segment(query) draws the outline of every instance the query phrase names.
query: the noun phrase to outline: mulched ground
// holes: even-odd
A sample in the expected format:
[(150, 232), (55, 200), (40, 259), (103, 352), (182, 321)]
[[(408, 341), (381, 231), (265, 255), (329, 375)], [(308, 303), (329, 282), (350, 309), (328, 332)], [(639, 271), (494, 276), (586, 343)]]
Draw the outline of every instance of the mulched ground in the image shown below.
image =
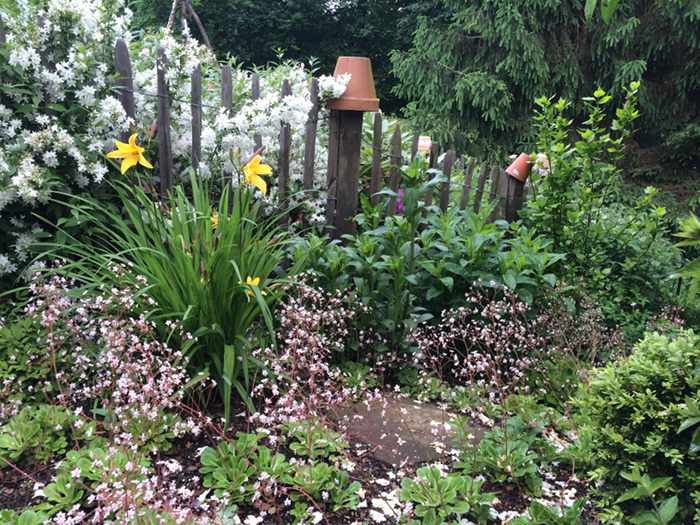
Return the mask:
[[(332, 525), (370, 524), (376, 522), (370, 514), (377, 499), (386, 499), (387, 494), (400, 486), (393, 466), (376, 459), (366, 452), (353, 456), (355, 467), (350, 473), (351, 481), (359, 480), (365, 492), (362, 507), (355, 510), (343, 510), (337, 513), (327, 512), (323, 522)], [(22, 472), (9, 468), (0, 469), (0, 509), (13, 509), (19, 511), (46, 501), (36, 483), (46, 484), (51, 483), (56, 464), (63, 458), (59, 456), (54, 464), (45, 465), (30, 463), (16, 465)], [(207, 490), (202, 484), (203, 476), (199, 473), (200, 463), (198, 453), (204, 446), (216, 447), (217, 441), (206, 433), (174, 440), (172, 448), (167, 453), (161, 453), (161, 459), (175, 459), (183, 468), (176, 478), (177, 487), (183, 487), (194, 491), (194, 503), (190, 502), (195, 513), (199, 504), (197, 498)], [(485, 482), (481, 492), (496, 492), (498, 497), (493, 506), (495, 512), (502, 513), (508, 511), (521, 512), (527, 508), (529, 499), (519, 488), (500, 483)], [(587, 487), (579, 481), (570, 482), (568, 472), (559, 472), (554, 479), (550, 474), (549, 484), (561, 486), (555, 482), (568, 482), (567, 488), (575, 488), (577, 497), (586, 496)], [(287, 511), (274, 509), (274, 513), (269, 513), (260, 524), (290, 524), (295, 520)], [(246, 417), (235, 417), (232, 422), (235, 432), (252, 432)], [(260, 509), (252, 506), (242, 506), (238, 513), (242, 522), (249, 516), (260, 516)], [(582, 523), (598, 523), (588, 503), (582, 517)], [(352, 440), (348, 451), (367, 450), (367, 444)], [(232, 408), (232, 414), (245, 412), (243, 405)], [(292, 452), (283, 448), (281, 452), (288, 458), (292, 457)], [(398, 521), (387, 519), (385, 524)], [(499, 525), (501, 520), (490, 522)]]

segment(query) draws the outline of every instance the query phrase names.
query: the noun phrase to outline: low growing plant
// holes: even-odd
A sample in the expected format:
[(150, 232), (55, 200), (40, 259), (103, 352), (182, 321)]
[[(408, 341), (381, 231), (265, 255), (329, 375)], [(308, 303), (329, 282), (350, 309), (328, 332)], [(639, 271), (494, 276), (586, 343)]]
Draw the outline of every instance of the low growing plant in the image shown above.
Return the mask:
[(413, 503), (413, 514), (420, 518), (423, 525), (440, 525), (459, 516), (466, 516), (476, 518), (480, 524), (486, 523), (489, 516), (487, 503), (492, 501), (494, 494), (484, 494), (480, 493), (482, 481), (477, 481), (468, 476), (455, 473), (445, 475), (437, 466), (427, 466), (417, 469), (415, 478), (407, 477), (402, 480), (399, 495), (400, 500)]
[[(85, 422), (84, 418), (72, 416), (63, 405), (40, 405), (35, 407), (29, 406), (10, 419), (0, 432), (0, 457), (16, 462), (21, 458), (30, 458), (43, 463), (50, 461), (57, 455), (63, 454), (78, 441), (94, 439), (96, 426), (95, 422)], [(0, 467), (4, 467), (8, 464), (0, 459)]]
[(586, 499), (577, 499), (571, 507), (548, 507), (537, 501), (532, 501), (528, 510), (528, 515), (510, 520), (509, 523), (516, 525), (578, 525), (581, 521), (581, 514), (586, 503)]

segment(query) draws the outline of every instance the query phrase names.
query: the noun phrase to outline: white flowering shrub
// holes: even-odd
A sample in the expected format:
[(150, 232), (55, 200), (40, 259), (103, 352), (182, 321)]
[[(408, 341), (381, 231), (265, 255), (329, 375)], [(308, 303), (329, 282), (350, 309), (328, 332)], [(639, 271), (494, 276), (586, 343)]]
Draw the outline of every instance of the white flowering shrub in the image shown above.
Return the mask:
[[(251, 101), (251, 73), (233, 66), (233, 110), (229, 115), (221, 107), (220, 70), (207, 50), (188, 35), (176, 41), (166, 30), (134, 39), (128, 29), (132, 13), (122, 0), (30, 0), (16, 3), (17, 12), (7, 13), (0, 9), (5, 26), (6, 45), (0, 47), (0, 232), (0, 282), (15, 277), (31, 259), (30, 248), (45, 227), (36, 215), (56, 224), (69, 213), (58, 194), (92, 195), (106, 177), (120, 177), (118, 169), (110, 168), (104, 154), (114, 149), (114, 140), (131, 129), (139, 130), (139, 142), (146, 147), (146, 154), (155, 167), (152, 173), (157, 183), (158, 166), (155, 142), (150, 143), (148, 131), (156, 117), (156, 57), (158, 48), (164, 48), (169, 62), (167, 77), (170, 84), (172, 143), (176, 184), (191, 165), (191, 135), (190, 76), (197, 64), (203, 67), (203, 106), (201, 176), (210, 177), (232, 170), (229, 151), (239, 152), (242, 159), (248, 158), (254, 151), (254, 134), (261, 134), (265, 162), (276, 168), (279, 149), (279, 134), (284, 124), (291, 124), (290, 183), (294, 203), (305, 201), (305, 216), (313, 223), (324, 220), (327, 150), (322, 140), (317, 141), (314, 191), (309, 195), (301, 194), (305, 132), (309, 109), (309, 75), (300, 63), (286, 62), (257, 71), (260, 75), (260, 100)], [(129, 44), (135, 92), (136, 122), (127, 117), (120, 103), (114, 81), (114, 46), (119, 37)], [(322, 101), (342, 94), (349, 79), (320, 79)], [(265, 201), (274, 206), (279, 190), (274, 176)], [(293, 95), (281, 99), (282, 79), (289, 79)], [(77, 220), (68, 223), (63, 224), (80, 228)]]

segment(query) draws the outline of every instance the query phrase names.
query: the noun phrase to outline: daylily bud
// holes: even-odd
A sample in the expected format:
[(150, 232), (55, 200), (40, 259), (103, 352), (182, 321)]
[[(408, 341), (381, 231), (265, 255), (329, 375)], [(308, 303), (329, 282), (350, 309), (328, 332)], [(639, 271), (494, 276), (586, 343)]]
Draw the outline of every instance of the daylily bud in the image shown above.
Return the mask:
[[(261, 146), (261, 147), (257, 149), (249, 159), (248, 159), (244, 165), (248, 164), (258, 155), (262, 155), (263, 149), (264, 151), (265, 146)], [(239, 149), (239, 153), (240, 155), (240, 151)]]
[(152, 122), (152, 123), (149, 130), (149, 138), (152, 139), (155, 137), (156, 130), (157, 126), (157, 123), (155, 119)]

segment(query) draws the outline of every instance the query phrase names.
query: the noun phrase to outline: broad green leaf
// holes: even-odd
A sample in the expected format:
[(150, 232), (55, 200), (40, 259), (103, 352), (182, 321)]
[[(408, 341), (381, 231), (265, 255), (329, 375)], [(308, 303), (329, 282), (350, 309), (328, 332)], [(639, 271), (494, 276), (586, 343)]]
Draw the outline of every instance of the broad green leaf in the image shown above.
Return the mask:
[(589, 23), (591, 22), (595, 8), (597, 4), (597, 0), (586, 0), (586, 2), (584, 10), (586, 22)]
[(606, 24), (609, 24), (617, 4), (618, 4), (618, 0), (601, 0), (601, 14)]
[(664, 524), (669, 523), (673, 518), (677, 512), (678, 506), (678, 500), (677, 496), (673, 496), (660, 504), (659, 509), (659, 513), (662, 520)]

